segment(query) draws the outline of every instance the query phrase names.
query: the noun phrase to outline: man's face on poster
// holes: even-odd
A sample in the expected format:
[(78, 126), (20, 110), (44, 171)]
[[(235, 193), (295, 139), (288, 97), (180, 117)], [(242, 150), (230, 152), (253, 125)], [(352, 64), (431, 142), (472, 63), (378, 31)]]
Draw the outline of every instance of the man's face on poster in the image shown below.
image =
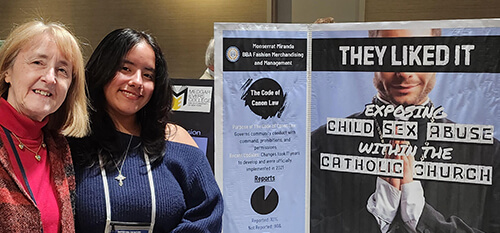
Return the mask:
[[(403, 72), (375, 72), (373, 82), (381, 97), (383, 99), (397, 105), (418, 105), (424, 103), (427, 99), (436, 82), (435, 73), (425, 73)], [(432, 29), (423, 30), (381, 30), (376, 32), (375, 37), (412, 37), (433, 36)]]

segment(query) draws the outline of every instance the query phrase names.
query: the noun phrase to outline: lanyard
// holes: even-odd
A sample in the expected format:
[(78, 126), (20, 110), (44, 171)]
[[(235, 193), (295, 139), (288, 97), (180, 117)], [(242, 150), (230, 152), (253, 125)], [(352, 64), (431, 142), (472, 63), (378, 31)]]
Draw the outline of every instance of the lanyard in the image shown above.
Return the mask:
[[(110, 198), (108, 182), (107, 181), (107, 177), (102, 158), (100, 153), (98, 154), (99, 160), (105, 196), (106, 208), (106, 219), (105, 232), (112, 232), (111, 209)], [(151, 221), (148, 232), (152, 233), (154, 227), (156, 215), (156, 198), (154, 184), (153, 179), (149, 157), (145, 152), (144, 157), (146, 165), (151, 196)]]
[[(24, 182), (27, 188), (27, 190), (35, 205), (36, 206), (37, 204), (33, 193), (29, 184), (27, 176), (24, 168), (21, 161), (20, 157), (14, 144), (13, 140), (11, 136), (11, 132), (3, 126), (2, 126), (10, 145), (14, 153), (16, 160), (18, 166), (20, 170), (23, 177)], [(42, 233), (43, 231), (43, 225), (41, 231)]]

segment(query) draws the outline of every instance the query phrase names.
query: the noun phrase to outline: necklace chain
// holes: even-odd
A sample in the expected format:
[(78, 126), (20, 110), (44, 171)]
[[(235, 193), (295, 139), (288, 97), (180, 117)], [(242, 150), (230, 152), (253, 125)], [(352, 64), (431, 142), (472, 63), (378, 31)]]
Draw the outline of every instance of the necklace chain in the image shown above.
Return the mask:
[(25, 148), (29, 151), (35, 154), (35, 158), (39, 163), (41, 160), (41, 156), (39, 153), (41, 149), (46, 147), (46, 145), (44, 142), (43, 132), (42, 135), (42, 139), (40, 145), (39, 145), (37, 150), (35, 151), (30, 148), (25, 144), (24, 144), (18, 136), (12, 132), (11, 133), (16, 139), (19, 142), (18, 147), (22, 150)]
[(122, 169), (125, 162), (126, 158), (128, 154), (128, 151), (130, 147), (133, 136), (134, 135), (131, 135), (128, 143), (127, 147), (122, 156), (123, 158), (122, 162), (121, 160), (121, 164), (119, 167), (118, 165), (114, 159), (113, 158), (113, 162), (114, 162), (119, 174), (115, 178), (118, 182), (119, 186), (123, 186), (123, 180), (127, 178), (122, 174)]

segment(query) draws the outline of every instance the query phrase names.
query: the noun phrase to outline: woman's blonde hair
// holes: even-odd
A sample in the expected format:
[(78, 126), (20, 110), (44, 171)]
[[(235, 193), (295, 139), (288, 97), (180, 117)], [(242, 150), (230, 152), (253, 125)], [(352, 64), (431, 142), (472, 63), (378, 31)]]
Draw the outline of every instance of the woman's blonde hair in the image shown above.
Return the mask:
[(86, 90), (84, 64), (80, 44), (73, 34), (61, 23), (53, 22), (43, 22), (39, 20), (34, 20), (18, 26), (13, 30), (0, 48), (0, 95), (7, 100), (8, 90), (11, 85), (5, 82), (6, 71), (12, 67), (17, 56), (22, 49), (31, 44), (36, 37), (44, 33), (49, 34), (56, 43), (59, 49), (72, 64), (73, 68), (71, 85), (68, 90), (66, 98), (60, 108), (50, 115), (49, 121), (47, 127), (68, 136), (79, 137), (83, 137), (89, 133), (88, 106), (88, 101), (86, 95)]

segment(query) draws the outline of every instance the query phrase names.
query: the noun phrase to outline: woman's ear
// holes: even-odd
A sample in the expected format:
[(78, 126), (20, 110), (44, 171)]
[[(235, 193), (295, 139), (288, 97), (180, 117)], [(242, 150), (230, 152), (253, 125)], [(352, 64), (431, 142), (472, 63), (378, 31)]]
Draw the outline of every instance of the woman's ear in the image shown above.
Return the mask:
[(10, 80), (11, 78), (9, 74), (9, 71), (8, 70), (4, 72), (5, 79), (4, 79), (6, 83), (10, 83), (12, 81)]

